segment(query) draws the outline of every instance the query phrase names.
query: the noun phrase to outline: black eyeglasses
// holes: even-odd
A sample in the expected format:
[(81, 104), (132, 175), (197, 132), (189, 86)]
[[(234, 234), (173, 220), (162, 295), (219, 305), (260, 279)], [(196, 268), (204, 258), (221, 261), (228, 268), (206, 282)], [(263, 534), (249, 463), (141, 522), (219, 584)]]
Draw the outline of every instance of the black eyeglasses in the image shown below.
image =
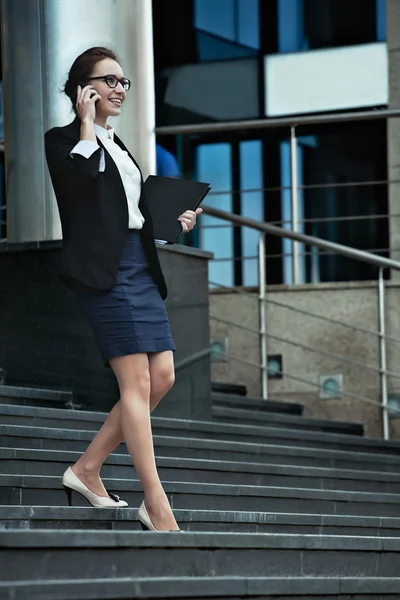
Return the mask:
[(120, 83), (126, 92), (127, 91), (129, 90), (131, 86), (131, 82), (129, 79), (125, 78), (119, 78), (114, 75), (107, 75), (105, 76), (95, 77), (91, 77), (87, 79), (87, 81), (94, 80), (101, 80), (105, 81), (108, 86), (113, 89), (117, 87), (118, 83)]

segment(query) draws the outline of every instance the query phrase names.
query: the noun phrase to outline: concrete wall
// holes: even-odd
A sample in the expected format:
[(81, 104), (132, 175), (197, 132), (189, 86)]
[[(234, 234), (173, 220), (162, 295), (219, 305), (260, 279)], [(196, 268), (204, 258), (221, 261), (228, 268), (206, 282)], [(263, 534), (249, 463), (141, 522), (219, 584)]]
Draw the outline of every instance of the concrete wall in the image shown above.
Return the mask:
[[(112, 370), (104, 368), (91, 331), (77, 308), (74, 296), (51, 272), (50, 265), (58, 249), (53, 244), (35, 250), (26, 245), (19, 252), (14, 245), (8, 251), (4, 246), (0, 252), (0, 367), (5, 370), (7, 383), (73, 390), (82, 408), (93, 410), (109, 410), (118, 398), (118, 390)], [(209, 346), (208, 253), (177, 246), (173, 248), (160, 248), (160, 257), (169, 289), (167, 305), (172, 331), (177, 348), (174, 359), (177, 363)], [(177, 373), (176, 384), (156, 411), (158, 416), (211, 418), (210, 359), (206, 357)]]
[[(305, 415), (336, 420), (364, 422), (369, 436), (380, 436), (382, 431), (380, 408), (352, 397), (340, 399), (319, 399), (319, 375), (328, 374), (343, 374), (344, 392), (380, 402), (379, 343), (378, 336), (356, 331), (338, 324), (332, 324), (269, 303), (267, 311), (267, 327), (269, 335), (281, 338), (311, 348), (307, 350), (271, 338), (268, 343), (268, 355), (281, 354), (283, 359), (283, 370), (286, 375), (281, 379), (269, 380), (269, 397), (276, 399), (299, 401), (306, 405)], [(269, 286), (268, 299), (335, 320), (341, 323), (377, 332), (378, 328), (378, 298), (376, 281), (344, 284), (323, 284), (293, 287), (289, 286)], [(233, 293), (213, 292), (210, 299), (210, 314), (253, 328), (259, 328), (257, 295), (246, 297)], [(219, 324), (211, 320), (211, 339), (227, 335), (229, 354), (250, 360), (259, 364), (260, 359), (258, 335), (233, 327)], [(228, 381), (246, 385), (250, 396), (260, 396), (260, 369), (232, 360), (212, 364), (212, 380)], [(400, 339), (400, 286), (389, 283), (386, 296), (387, 317), (386, 322), (387, 334)], [(400, 375), (400, 344), (388, 343), (388, 368)], [(400, 380), (390, 377), (389, 382), (389, 392), (400, 392)], [(324, 352), (357, 362), (357, 366), (346, 364), (342, 360), (323, 356)], [(392, 421), (392, 434), (397, 436), (397, 429), (400, 425), (398, 421)], [(289, 376), (309, 381), (309, 385), (290, 378)], [(376, 370), (366, 369), (362, 365), (369, 365)]]

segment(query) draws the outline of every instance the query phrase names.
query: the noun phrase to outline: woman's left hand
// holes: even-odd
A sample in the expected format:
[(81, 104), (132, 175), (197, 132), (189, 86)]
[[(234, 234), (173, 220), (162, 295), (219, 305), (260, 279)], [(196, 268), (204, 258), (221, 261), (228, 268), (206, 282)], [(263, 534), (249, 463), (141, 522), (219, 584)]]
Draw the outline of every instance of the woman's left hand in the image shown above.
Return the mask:
[(182, 228), (183, 232), (187, 232), (191, 231), (194, 227), (196, 223), (196, 217), (202, 213), (203, 209), (199, 208), (194, 211), (188, 210), (183, 213), (178, 219), (181, 223)]

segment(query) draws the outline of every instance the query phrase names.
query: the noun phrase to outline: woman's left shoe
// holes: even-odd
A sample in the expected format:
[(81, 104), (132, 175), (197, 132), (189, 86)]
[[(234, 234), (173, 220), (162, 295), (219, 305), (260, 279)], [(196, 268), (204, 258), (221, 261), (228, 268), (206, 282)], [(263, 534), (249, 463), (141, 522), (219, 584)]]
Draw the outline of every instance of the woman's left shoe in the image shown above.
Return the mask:
[(83, 496), (93, 507), (104, 508), (123, 508), (128, 506), (127, 502), (120, 500), (118, 496), (108, 492), (108, 497), (99, 496), (90, 491), (79, 479), (73, 472), (71, 468), (68, 468), (64, 474), (62, 480), (63, 485), (67, 495), (69, 506), (72, 506), (72, 491), (75, 491)]
[[(162, 531), (156, 529), (153, 524), (148, 514), (144, 501), (143, 501), (139, 509), (138, 514), (138, 519), (141, 525), (143, 531), (149, 530), (152, 531), (160, 532)], [(179, 532), (182, 530), (169, 530), (172, 532)]]

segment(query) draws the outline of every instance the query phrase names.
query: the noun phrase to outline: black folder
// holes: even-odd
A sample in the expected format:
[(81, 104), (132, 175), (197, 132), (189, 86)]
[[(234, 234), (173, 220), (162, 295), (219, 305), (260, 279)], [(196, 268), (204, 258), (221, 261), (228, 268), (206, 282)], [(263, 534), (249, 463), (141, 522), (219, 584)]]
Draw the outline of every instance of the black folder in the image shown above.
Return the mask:
[(211, 188), (209, 184), (205, 183), (166, 177), (156, 176), (149, 176), (144, 183), (144, 188), (147, 200), (152, 217), (154, 230), (154, 236), (157, 241), (163, 241), (169, 243), (174, 243), (182, 232), (182, 227), (178, 217), (187, 210), (191, 210), (195, 211), (208, 193)]

